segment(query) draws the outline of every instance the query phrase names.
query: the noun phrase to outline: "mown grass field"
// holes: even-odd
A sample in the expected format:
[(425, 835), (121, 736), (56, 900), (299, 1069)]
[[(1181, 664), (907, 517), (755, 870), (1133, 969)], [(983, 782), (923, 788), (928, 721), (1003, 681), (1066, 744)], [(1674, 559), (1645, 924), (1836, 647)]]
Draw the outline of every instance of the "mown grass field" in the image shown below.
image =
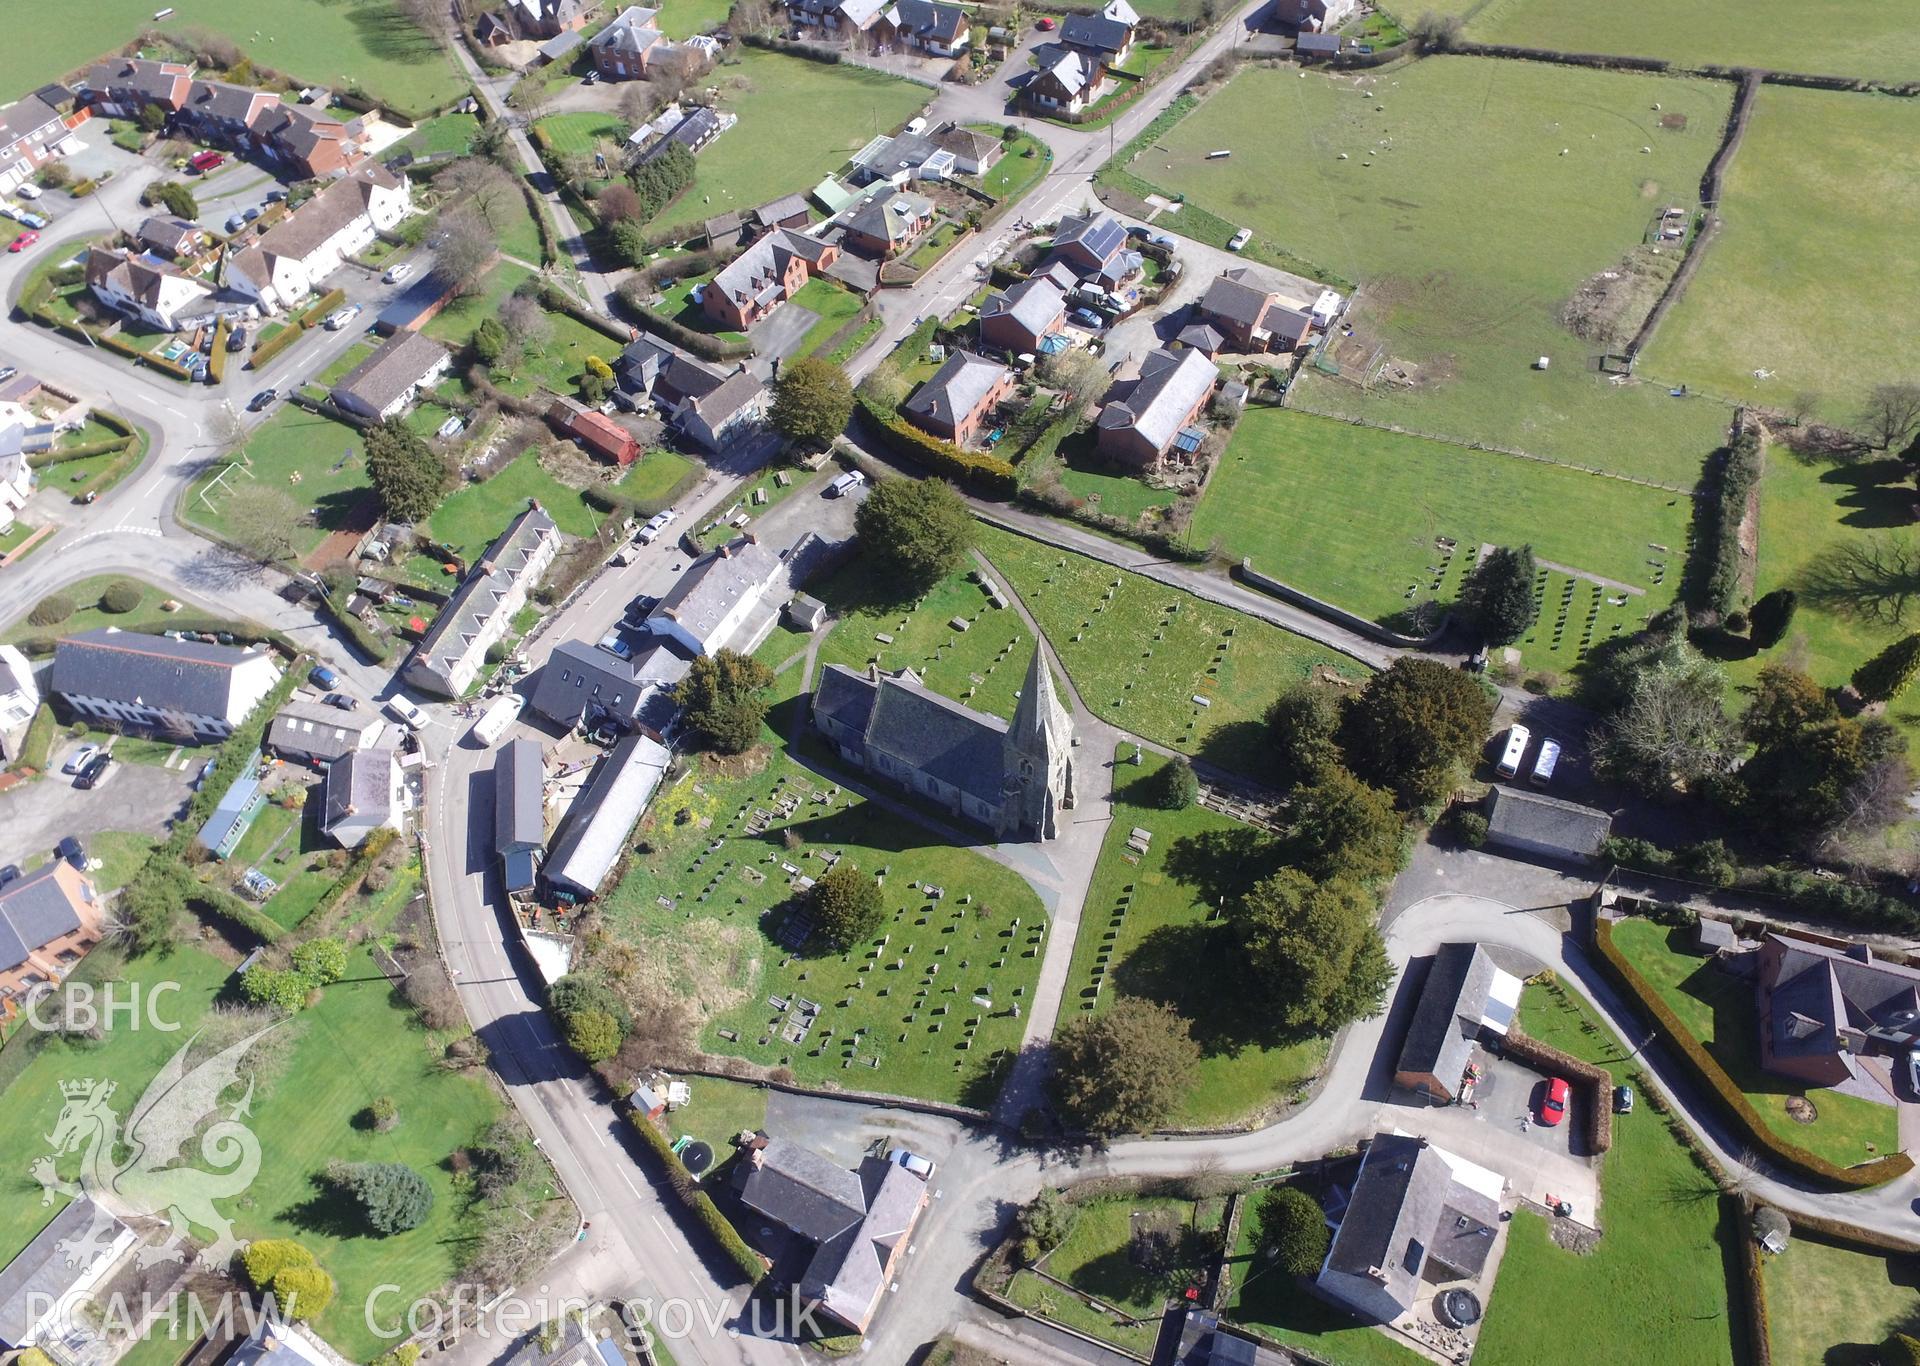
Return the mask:
[(1275, 697), (1292, 683), (1320, 670), (1358, 681), (1368, 673), (1364, 665), (1293, 634), (1136, 575), (1008, 533), (982, 527), (979, 545), (1030, 610), (1091, 711), (1117, 726), (1239, 772), (1259, 775), (1266, 761), (1260, 719)]
[(1734, 1239), (1746, 1236), (1742, 1223), (1722, 1216), (1722, 1197), (1654, 1107), (1624, 1045), (1568, 996), (1531, 984), (1523, 994), (1519, 1023), (1527, 1034), (1611, 1070), (1617, 1079), (1634, 1085), (1640, 1101), (1632, 1115), (1614, 1117), (1612, 1148), (1603, 1160), (1602, 1206), (1605, 1234), (1592, 1252), (1582, 1256), (1555, 1244), (1543, 1219), (1525, 1212), (1515, 1216), (1474, 1359), (1481, 1366), (1533, 1366), (1542, 1359), (1543, 1334), (1550, 1330), (1570, 1360), (1611, 1360), (1617, 1344), (1631, 1344), (1634, 1360), (1646, 1366), (1728, 1366), (1744, 1357), (1745, 1328), (1738, 1315)]
[(1405, 622), (1422, 603), (1447, 604), (1455, 598), (1482, 544), (1532, 544), (1538, 557), (1643, 590), (1637, 595), (1601, 588), (1590, 635), (1586, 618), (1600, 586), (1590, 580), (1574, 582), (1573, 606), (1555, 647), (1554, 634), (1569, 577), (1553, 572), (1545, 588), (1542, 625), (1520, 647), (1530, 665), (1569, 668), (1587, 647), (1636, 628), (1639, 620), (1671, 603), (1681, 585), (1694, 500), (1672, 492), (1488, 451), (1479, 451), (1282, 409), (1253, 407), (1243, 416), (1195, 514), (1190, 538), (1202, 546), (1217, 539), (1232, 558), (1251, 557), (1256, 568), (1346, 609), (1383, 622)]
[[(1758, 94), (1750, 124), (1726, 178), (1719, 209), (1724, 224), (1685, 294), (1661, 325), (1643, 359), (1648, 371), (1739, 402), (1786, 407), (1801, 393), (1817, 394), (1819, 415), (1843, 425), (1852, 422), (1872, 386), (1920, 376), (1920, 341), (1895, 300), (1920, 298), (1920, 256), (1912, 248), (1920, 232), (1920, 111), (1906, 100), (1768, 86)], [(1920, 54), (1920, 26), (1907, 22), (1916, 54)]]
[[(625, 879), (602, 904), (608, 927), (636, 952), (635, 987), (671, 992), (694, 1008), (700, 1046), (769, 1066), (789, 1066), (800, 1081), (989, 1106), (998, 1092), (1002, 1051), (1017, 1049), (1025, 1026), (1011, 1007), (1031, 1003), (1047, 923), (1037, 896), (1016, 873), (846, 792), (825, 802), (832, 780), (807, 772), (782, 752), (765, 753), (764, 767), (733, 776), (702, 762), (658, 794), (630, 843), (638, 849)], [(775, 937), (800, 900), (793, 881), (825, 872), (827, 852), (836, 852), (867, 873), (883, 874), (888, 918), (881, 942), (834, 952), (816, 938), (798, 950)], [(789, 1042), (782, 1028), (794, 1018), (769, 1003), (773, 996), (816, 1001), (824, 1008), (803, 1040)], [(771, 723), (783, 732), (796, 702), (782, 700)], [(781, 675), (783, 700), (799, 690), (798, 667)], [(755, 810), (775, 818), (761, 834), (749, 832)], [(946, 889), (941, 899), (916, 890), (927, 883)], [(789, 815), (779, 805), (788, 795), (800, 798)]]
[[(1557, 319), (1586, 280), (1621, 264), (1665, 204), (1691, 204), (1730, 105), (1728, 85), (1447, 56), (1359, 79), (1249, 67), (1140, 152), (1127, 169), (1334, 275), (1362, 284), (1355, 326), (1393, 357), (1420, 367), (1417, 387), (1365, 389), (1309, 371), (1294, 400), (1304, 407), (1690, 486), (1729, 418), (1714, 401), (1670, 398), (1664, 383), (1613, 384), (1588, 364), (1602, 347), (1575, 337)], [(1289, 131), (1280, 139), (1249, 136), (1276, 123)], [(1545, 373), (1530, 367), (1543, 354), (1553, 361)], [(1178, 214), (1161, 224), (1180, 232)]]
[(615, 492), (633, 501), (636, 508), (653, 509), (663, 507), (696, 469), (695, 463), (686, 457), (664, 449), (654, 449), (646, 452), (628, 468), (615, 485)]
[(505, 530), (509, 522), (526, 508), (528, 498), (537, 498), (563, 532), (578, 537), (592, 536), (605, 516), (587, 504), (579, 491), (560, 483), (539, 464), (536, 451), (529, 451), (483, 481), (467, 485), (447, 498), (426, 525), (433, 538), (458, 550), (470, 564)]
[[(230, 492), (251, 478), (262, 486), (284, 492), (302, 515), (290, 534), (296, 557), (305, 555), (343, 524), (358, 500), (373, 497), (359, 433), (347, 425), (288, 404), (252, 432), (244, 451), (249, 467), (229, 469), (222, 463), (192, 485), (180, 504), (182, 518), (237, 540), (245, 531), (232, 522)], [(223, 486), (215, 486), (219, 470), (228, 470)]]
[[(459, 99), (467, 90), (452, 57), (387, 0), (347, 0), (343, 3), (317, 5), (308, 0), (202, 0), (175, 16), (168, 27), (199, 28), (230, 37), (257, 65), (274, 68), (307, 82), (342, 89), (358, 86), (374, 97), (421, 114)], [(88, 4), (62, 7), (58, 22), (15, 25), (0, 65), (0, 99), (6, 102), (131, 42), (151, 27), (155, 5), (146, 0), (90, 0)]]
[[(1761, 1068), (1754, 1028), (1753, 985), (1714, 968), (1709, 959), (1686, 950), (1687, 933), (1644, 919), (1626, 919), (1614, 925), (1614, 943), (1748, 1097), (1773, 1134), (1843, 1167), (1872, 1159), (1899, 1147), (1896, 1109), (1827, 1089), (1807, 1088), (1789, 1078), (1772, 1075)], [(1819, 1110), (1815, 1122), (1803, 1125), (1785, 1113), (1786, 1099), (1805, 1094)]]
[(532, 277), (532, 272), (511, 262), (500, 262), (485, 276), (481, 292), (453, 301), (420, 329), (430, 337), (457, 349), (465, 346), (482, 320), (496, 314), (502, 301), (524, 281)]
[(678, 40), (704, 33), (725, 25), (730, 11), (730, 0), (667, 0), (654, 22), (667, 37)]
[(1913, 1335), (1920, 1326), (1920, 1267), (1915, 1259), (1844, 1247), (1796, 1233), (1784, 1254), (1763, 1257), (1769, 1332), (1774, 1360), (1783, 1363), (1821, 1363), (1871, 1359), (1867, 1355), (1895, 1331)]
[[(1278, 865), (1258, 832), (1198, 805), (1173, 812), (1156, 803), (1150, 783), (1168, 761), (1151, 755), (1141, 767), (1131, 767), (1132, 744), (1119, 751), (1112, 819), (1087, 897), (1069, 972), (1062, 1024), (1108, 1008), (1118, 996), (1131, 995), (1167, 1003), (1187, 1019), (1203, 1054), (1183, 1103), (1169, 1119), (1167, 1128), (1207, 1128), (1251, 1120), (1286, 1099), (1288, 1091), (1312, 1077), (1326, 1057), (1327, 1039), (1265, 1040), (1246, 1027), (1263, 1012), (1218, 975), (1192, 972), (1194, 961), (1218, 960), (1227, 947), (1208, 925), (1227, 889), (1244, 890)], [(1128, 846), (1135, 827), (1152, 834), (1145, 855), (1136, 855)]]
[(536, 126), (548, 136), (555, 150), (564, 153), (592, 153), (597, 150), (606, 151), (610, 144), (617, 143), (623, 126), (614, 114), (590, 111), (553, 115), (539, 120)]
[(1661, 0), (1610, 0), (1602, 5), (1585, 0), (1497, 0), (1476, 4), (1469, 0), (1422, 1), (1411, 13), (1424, 9), (1471, 13), (1466, 32), (1476, 40), (1572, 51), (1661, 58), (1680, 64), (1750, 66), (1786, 71), (1904, 81), (1920, 77), (1920, 32), (1913, 27), (1911, 12), (1886, 0), (1828, 0), (1813, 11), (1794, 0), (1692, 0), (1680, 6)]
[(750, 209), (787, 193), (809, 189), (877, 134), (888, 132), (918, 111), (928, 100), (925, 88), (865, 68), (821, 63), (747, 47), (710, 75), (709, 82), (720, 87), (720, 107), (739, 116), (739, 122), (698, 154), (695, 184), (661, 215), (660, 227), (690, 225), (731, 208)]

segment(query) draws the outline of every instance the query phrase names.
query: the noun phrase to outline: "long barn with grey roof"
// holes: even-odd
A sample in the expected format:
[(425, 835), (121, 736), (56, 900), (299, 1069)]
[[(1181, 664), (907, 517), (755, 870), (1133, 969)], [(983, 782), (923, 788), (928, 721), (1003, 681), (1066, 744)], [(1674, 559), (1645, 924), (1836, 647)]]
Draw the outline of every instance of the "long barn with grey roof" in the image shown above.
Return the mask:
[(500, 858), (505, 889), (510, 892), (528, 891), (534, 886), (545, 839), (543, 754), (538, 740), (518, 737), (501, 748), (494, 761), (494, 853)]

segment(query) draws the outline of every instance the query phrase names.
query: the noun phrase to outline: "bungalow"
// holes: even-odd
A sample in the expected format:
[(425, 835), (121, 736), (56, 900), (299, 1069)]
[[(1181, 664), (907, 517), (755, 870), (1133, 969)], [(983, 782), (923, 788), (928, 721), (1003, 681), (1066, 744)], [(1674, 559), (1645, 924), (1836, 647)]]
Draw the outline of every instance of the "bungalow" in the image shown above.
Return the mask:
[(316, 701), (292, 700), (277, 713), (266, 736), (267, 747), (282, 760), (308, 764), (320, 770), (348, 754), (372, 748), (386, 728), (379, 715), (370, 709), (345, 710)]
[(28, 462), (27, 426), (19, 421), (0, 422), (0, 533), (13, 526), (16, 512), (24, 507), (34, 491), (36, 484), (35, 472)]
[(1046, 339), (1064, 329), (1066, 311), (1065, 296), (1056, 284), (1046, 278), (1030, 277), (1004, 292), (995, 292), (980, 307), (979, 330), (982, 342), (1003, 348), (1013, 354), (1038, 353)]
[(1301, 32), (1323, 32), (1336, 27), (1352, 16), (1357, 11), (1357, 0), (1274, 0), (1272, 15), (1274, 21), (1284, 27), (1289, 27)]
[(1184, 348), (1176, 352), (1161, 347), (1146, 354), (1137, 380), (1117, 382), (1109, 391), (1099, 415), (1097, 445), (1103, 457), (1141, 469), (1157, 466), (1175, 449), (1177, 438), (1194, 423), (1213, 392), (1219, 373), (1218, 367), (1197, 350)]
[(788, 8), (789, 16), (797, 26), (822, 30), (828, 35), (851, 39), (855, 34), (864, 33), (873, 28), (885, 7), (885, 0), (795, 0)]
[(737, 638), (766, 596), (782, 594), (790, 587), (787, 563), (750, 532), (695, 559), (650, 612), (645, 625), (652, 635), (677, 644), (694, 655), (713, 655), (723, 648), (750, 649), (756, 642)]
[(214, 289), (156, 256), (109, 251), (97, 247), (88, 249), (85, 277), (90, 290), (100, 302), (157, 330), (175, 331), (192, 319), (210, 312)]
[(876, 136), (851, 157), (852, 178), (857, 185), (868, 185), (880, 182), (901, 186), (914, 179), (936, 180), (945, 178), (956, 166), (957, 158), (951, 153), (943, 150), (933, 138), (921, 132), (904, 131), (896, 134)]
[(1223, 340), (1224, 349), (1233, 353), (1292, 352), (1306, 339), (1314, 323), (1311, 313), (1281, 303), (1276, 289), (1252, 267), (1235, 267), (1218, 276), (1195, 306), (1196, 315), (1217, 330)]
[(348, 849), (358, 848), (378, 829), (402, 830), (405, 801), (405, 789), (397, 753), (389, 747), (353, 751), (329, 766), (324, 781), (324, 799), (320, 823), (321, 832)]
[(9, 192), (30, 178), (39, 167), (73, 149), (68, 140), (69, 129), (64, 115), (36, 93), (28, 95), (0, 110), (0, 192)]
[(560, 532), (550, 516), (534, 500), (514, 519), (462, 582), (399, 674), (407, 684), (437, 696), (460, 697), (476, 679), (489, 647), (502, 638), (558, 551)]
[(83, 95), (97, 111), (111, 117), (136, 118), (142, 109), (150, 105), (158, 107), (168, 117), (184, 108), (192, 82), (193, 68), (183, 64), (134, 58), (116, 58), (97, 64), (82, 79)]
[(868, 198), (843, 218), (843, 245), (870, 257), (885, 259), (908, 247), (931, 227), (935, 219), (934, 203), (925, 196), (905, 190), (895, 190)]
[(610, 749), (571, 804), (556, 831), (540, 876), (550, 893), (561, 902), (573, 904), (592, 900), (628, 850), (628, 837), (660, 783), (672, 758), (666, 747), (645, 735), (630, 735)]
[(745, 439), (761, 426), (767, 410), (768, 396), (764, 384), (743, 365), (712, 389), (685, 399), (671, 415), (674, 425), (708, 451), (719, 455), (726, 445)]
[(107, 725), (141, 727), (198, 740), (223, 740), (273, 688), (281, 673), (271, 653), (257, 647), (239, 648), (103, 627), (64, 637), (57, 643), (49, 688), (78, 715)]
[(823, 272), (838, 259), (840, 247), (788, 229), (774, 229), (761, 237), (718, 273), (702, 290), (702, 310), (709, 318), (732, 330), (745, 331), (797, 293), (812, 276)]
[(237, 255), (228, 257), (225, 281), (230, 288), (256, 301), (265, 312), (289, 306), (311, 294), (340, 264), (343, 258), (369, 246), (380, 232), (393, 229), (411, 210), (411, 186), (405, 174), (396, 175), (377, 162), (370, 162), (334, 182)]
[(961, 175), (982, 176), (1005, 155), (1006, 145), (999, 137), (971, 130), (956, 124), (937, 132), (932, 139), (936, 146), (952, 155), (954, 159), (953, 170)]
[(535, 885), (538, 866), (545, 853), (544, 765), (540, 742), (529, 738), (517, 738), (502, 746), (494, 761), (494, 852), (501, 859), (504, 887), (509, 893), (530, 891)]
[(1109, 67), (1120, 66), (1132, 52), (1138, 16), (1123, 0), (1116, 0), (1099, 14), (1071, 14), (1063, 19), (1059, 32), (1059, 45)]
[[(682, 146), (691, 154), (696, 154), (739, 120), (734, 113), (722, 113), (709, 107), (698, 106), (682, 115), (675, 116), (668, 128), (644, 148), (633, 160), (634, 167), (643, 166), (665, 154), (667, 148), (674, 145)], [(655, 120), (650, 126), (658, 132), (665, 115)]]
[(192, 255), (206, 238), (196, 223), (170, 215), (155, 215), (147, 218), (139, 226), (136, 236), (142, 246), (165, 257), (176, 258)]
[(1517, 1013), (1522, 981), (1496, 966), (1485, 948), (1475, 943), (1447, 943), (1435, 954), (1398, 1060), (1395, 1084), (1420, 1091), (1439, 1104), (1458, 1100), (1475, 1042), (1488, 1035), (1505, 1037)]
[(1026, 98), (1044, 112), (1080, 113), (1110, 92), (1112, 83), (1100, 61), (1074, 49), (1060, 48), (1051, 57), (1045, 60), (1023, 89)]
[(1088, 213), (1083, 215), (1066, 215), (1060, 220), (1048, 253), (1041, 266), (1042, 274), (1056, 265), (1063, 265), (1079, 279), (1105, 291), (1115, 289), (1139, 275), (1143, 269), (1143, 258), (1139, 252), (1130, 248), (1125, 227), (1110, 214)]
[(57, 858), (36, 870), (0, 884), (0, 1002), (20, 1001), (39, 987), (62, 980), (104, 934), (99, 898), (91, 881), (66, 859)]
[(12, 762), (18, 759), (25, 735), (40, 704), (40, 694), (31, 666), (25, 656), (14, 645), (0, 644), (0, 761)]
[[(39, 1347), (44, 1355), (60, 1361), (96, 1361), (112, 1356), (117, 1344), (109, 1344), (102, 1326), (103, 1311), (92, 1292), (105, 1284), (139, 1240), (131, 1228), (84, 1193), (63, 1207), (0, 1273), (0, 1346), (19, 1351)], [(100, 1100), (110, 1083), (91, 1084), (93, 1099)]]
[(613, 419), (562, 395), (547, 410), (548, 421), (560, 434), (577, 442), (587, 451), (624, 467), (633, 463), (640, 453), (639, 443), (633, 435)]
[(1301, 60), (1337, 57), (1342, 51), (1346, 41), (1340, 34), (1303, 31), (1298, 34), (1295, 45), (1296, 56)]
[(962, 445), (973, 442), (984, 419), (1013, 392), (1015, 375), (1006, 366), (962, 350), (954, 350), (940, 368), (910, 396), (902, 411), (909, 421), (932, 435)]
[(421, 390), (431, 387), (448, 369), (452, 355), (444, 346), (419, 332), (404, 331), (386, 341), (373, 354), (349, 371), (332, 389), (329, 396), (332, 402), (347, 412), (375, 421), (394, 417), (410, 407)]
[(898, 41), (909, 49), (940, 57), (957, 57), (970, 46), (970, 19), (966, 10), (959, 5), (933, 0), (895, 0), (883, 13), (876, 31), (883, 32), (887, 41)]
[(1755, 958), (1760, 1062), (1769, 1071), (1818, 1087), (1847, 1086), (1848, 1093), (1895, 1105), (1888, 1062), (1920, 1044), (1920, 971), (1878, 958), (1865, 944), (1830, 944), (1777, 933), (1767, 933)]

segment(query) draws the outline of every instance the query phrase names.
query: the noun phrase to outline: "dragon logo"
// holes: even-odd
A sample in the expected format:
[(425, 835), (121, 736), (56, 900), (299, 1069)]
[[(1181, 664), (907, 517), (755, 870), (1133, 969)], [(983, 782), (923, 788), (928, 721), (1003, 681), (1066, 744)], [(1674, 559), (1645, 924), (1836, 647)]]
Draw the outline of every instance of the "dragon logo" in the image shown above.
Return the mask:
[[(140, 1266), (185, 1258), (184, 1241), (194, 1226), (210, 1231), (214, 1238), (201, 1252), (203, 1263), (224, 1266), (243, 1245), (233, 1235), (232, 1223), (213, 1204), (246, 1191), (260, 1167), (260, 1141), (239, 1118), (249, 1113), (254, 1083), (249, 1075), (245, 1093), (220, 1116), (222, 1094), (240, 1081), (239, 1064), (254, 1043), (275, 1026), (269, 1025), (188, 1068), (188, 1055), (198, 1034), (187, 1040), (153, 1079), (128, 1117), (124, 1131), (110, 1102), (117, 1085), (91, 1078), (60, 1083), (63, 1105), (52, 1133), (45, 1136), (54, 1153), (34, 1160), (29, 1172), (43, 1189), (42, 1204), (51, 1204), (56, 1195), (91, 1198), (97, 1205), (137, 1217), (170, 1215), (170, 1234), (163, 1243), (140, 1248)], [(72, 1265), (104, 1249), (103, 1220), (96, 1219), (79, 1247), (61, 1246)], [(57, 1158), (81, 1151), (79, 1176), (71, 1182), (58, 1175)], [(211, 1170), (180, 1162), (183, 1148), (197, 1136), (201, 1161)]]

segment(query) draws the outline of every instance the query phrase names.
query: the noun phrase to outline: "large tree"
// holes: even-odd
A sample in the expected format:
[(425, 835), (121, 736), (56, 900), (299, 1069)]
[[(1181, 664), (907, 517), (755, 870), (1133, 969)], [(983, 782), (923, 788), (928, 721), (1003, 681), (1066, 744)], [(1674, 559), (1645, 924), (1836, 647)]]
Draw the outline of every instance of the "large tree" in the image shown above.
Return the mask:
[(810, 908), (816, 930), (835, 946), (844, 949), (874, 939), (885, 920), (885, 909), (880, 887), (873, 877), (862, 872), (848, 860), (843, 859), (816, 881), (809, 893)]
[(678, 685), (675, 694), (689, 725), (705, 737), (710, 748), (722, 753), (741, 753), (758, 740), (768, 706), (761, 692), (773, 683), (773, 671), (751, 656), (724, 649), (715, 654), (696, 659)]
[(1298, 869), (1285, 868), (1260, 883), (1229, 912), (1244, 967), (1277, 1023), (1285, 1029), (1326, 1033), (1380, 1012), (1393, 972), (1373, 920), (1374, 901), (1363, 886), (1342, 877), (1320, 884)]
[(476, 209), (462, 206), (443, 216), (440, 227), (440, 245), (435, 249), (433, 273), (450, 287), (456, 297), (468, 297), (479, 292), (497, 254), (499, 239), (498, 230)]
[(432, 450), (423, 437), (399, 420), (387, 419), (368, 428), (364, 436), (368, 472), (389, 519), (406, 524), (426, 519), (438, 506), (451, 480), (447, 460)]
[(1920, 383), (1909, 382), (1878, 384), (1871, 392), (1858, 418), (1859, 426), (1874, 447), (1884, 450), (1905, 447), (1920, 430)]
[(1268, 776), (1272, 783), (1283, 790), (1311, 781), (1327, 765), (1340, 763), (1341, 756), (1336, 737), (1340, 726), (1341, 700), (1333, 688), (1304, 681), (1293, 685), (1271, 704), (1264, 719), (1271, 740), (1273, 765)]
[(334, 1163), (328, 1173), (334, 1186), (358, 1205), (369, 1228), (375, 1233), (389, 1235), (410, 1230), (424, 1222), (433, 1209), (433, 1192), (418, 1172), (402, 1163), (392, 1162)]
[(1403, 807), (1425, 806), (1444, 797), (1480, 750), (1491, 724), (1495, 701), (1471, 675), (1432, 660), (1403, 656), (1384, 672), (1374, 676), (1346, 706), (1338, 738), (1349, 767), (1362, 781), (1392, 790)]
[(1772, 648), (1785, 638), (1797, 609), (1798, 596), (1792, 589), (1779, 589), (1768, 593), (1755, 602), (1749, 614), (1750, 626), (1749, 638), (1754, 648), (1762, 650)]
[(1295, 789), (1288, 807), (1290, 861), (1317, 879), (1344, 877), (1365, 883), (1391, 878), (1399, 869), (1405, 826), (1389, 792), (1363, 783), (1340, 765), (1322, 767), (1314, 781)]
[(805, 357), (784, 365), (775, 385), (769, 416), (774, 427), (805, 450), (817, 450), (826, 447), (844, 430), (853, 408), (853, 391), (845, 372), (837, 365), (819, 357)]
[(1675, 640), (1642, 659), (1624, 697), (1594, 730), (1592, 756), (1598, 774), (1650, 796), (1663, 795), (1728, 771), (1742, 748), (1737, 727), (1724, 711), (1725, 686), (1722, 671), (1682, 640)]
[(1259, 1245), (1275, 1253), (1278, 1268), (1283, 1274), (1295, 1277), (1313, 1276), (1318, 1272), (1329, 1250), (1330, 1236), (1325, 1217), (1317, 1201), (1299, 1187), (1287, 1185), (1270, 1188), (1259, 1200), (1255, 1208)]
[(1844, 716), (1825, 690), (1807, 675), (1784, 667), (1762, 669), (1742, 730), (1756, 748), (1731, 785), (1744, 815), (1788, 845), (1812, 852), (1842, 828), (1865, 831), (1877, 828), (1899, 813), (1883, 800), (1888, 786), (1910, 785), (1901, 735), (1878, 718), (1866, 723)]
[(1519, 548), (1498, 547), (1482, 558), (1466, 578), (1458, 605), (1488, 645), (1506, 645), (1520, 638), (1536, 621), (1540, 609), (1534, 594), (1535, 560), (1530, 544)]
[(865, 553), (873, 560), (875, 582), (894, 586), (902, 595), (914, 595), (960, 567), (976, 539), (976, 527), (964, 501), (949, 483), (933, 479), (888, 479), (878, 482), (855, 512), (855, 528)]
[(1145, 1132), (1163, 1123), (1187, 1095), (1200, 1054), (1185, 1020), (1166, 1005), (1123, 995), (1107, 1011), (1073, 1020), (1055, 1034), (1051, 1090), (1056, 1107), (1069, 1126), (1099, 1136)]
[(226, 481), (231, 491), (224, 499), (222, 510), (232, 541), (257, 563), (264, 566), (286, 563), (294, 558), (295, 532), (302, 516), (301, 509), (283, 489), (247, 478), (235, 470)]
[(1869, 702), (1889, 702), (1905, 691), (1920, 671), (1920, 632), (1902, 637), (1855, 670), (1851, 682), (1861, 698)]

